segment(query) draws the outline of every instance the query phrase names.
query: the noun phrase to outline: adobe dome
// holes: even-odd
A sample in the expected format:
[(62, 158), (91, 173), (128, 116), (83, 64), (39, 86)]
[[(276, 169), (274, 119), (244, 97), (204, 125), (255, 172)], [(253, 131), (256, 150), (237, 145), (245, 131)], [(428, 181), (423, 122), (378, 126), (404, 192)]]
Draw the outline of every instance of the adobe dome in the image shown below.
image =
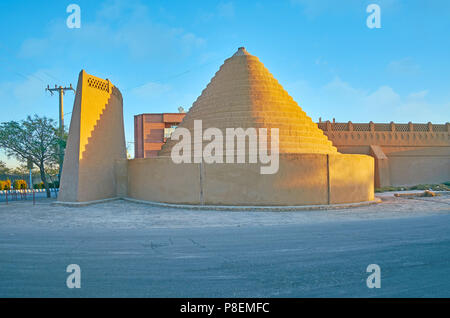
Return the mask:
[[(189, 129), (193, 135), (194, 120), (202, 120), (203, 131), (210, 127), (220, 128), (224, 133), (226, 128), (267, 128), (270, 136), (270, 128), (279, 128), (279, 153), (305, 153), (336, 154), (337, 150), (313, 121), (306, 114), (260, 61), (257, 57), (248, 53), (242, 46), (234, 55), (226, 60), (195, 102), (179, 126)], [(177, 141), (169, 139), (160, 152), (159, 156), (170, 156), (172, 147)], [(209, 141), (203, 141), (204, 145)]]

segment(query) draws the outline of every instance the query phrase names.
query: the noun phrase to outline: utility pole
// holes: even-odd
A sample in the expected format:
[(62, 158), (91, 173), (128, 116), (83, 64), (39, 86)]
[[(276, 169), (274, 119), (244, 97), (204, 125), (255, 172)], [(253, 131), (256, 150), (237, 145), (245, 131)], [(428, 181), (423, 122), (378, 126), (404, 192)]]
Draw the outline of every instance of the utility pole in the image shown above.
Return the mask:
[[(65, 93), (66, 90), (71, 90), (75, 92), (75, 91), (72, 86), (72, 84), (71, 83), (69, 87), (64, 87), (55, 85), (55, 88), (50, 88), (48, 84), (47, 89), (45, 90), (50, 92), (53, 97), (53, 92), (58, 92), (59, 94), (59, 134), (60, 140), (62, 140), (64, 135), (64, 123), (63, 102), (63, 97)], [(58, 180), (60, 183), (60, 177), (61, 177), (64, 155), (60, 144), (58, 144), (59, 164), (59, 169)]]
[(27, 167), (29, 170), (29, 187), (27, 188), (32, 189), (33, 189), (32, 175), (33, 163), (31, 157), (29, 157), (27, 161)]

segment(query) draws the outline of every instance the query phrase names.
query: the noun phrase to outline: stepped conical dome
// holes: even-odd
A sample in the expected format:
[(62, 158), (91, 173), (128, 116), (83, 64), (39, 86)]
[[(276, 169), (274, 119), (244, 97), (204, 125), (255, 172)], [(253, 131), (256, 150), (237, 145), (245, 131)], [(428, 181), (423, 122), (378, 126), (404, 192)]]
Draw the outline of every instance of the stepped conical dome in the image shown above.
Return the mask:
[[(270, 134), (270, 128), (279, 128), (279, 153), (315, 153), (328, 154), (337, 153), (337, 150), (313, 121), (306, 114), (278, 82), (258, 58), (248, 53), (242, 46), (232, 57), (227, 59), (195, 102), (179, 126), (189, 129), (193, 135), (194, 120), (202, 120), (202, 130), (212, 127), (221, 129), (224, 135), (226, 128), (267, 128)], [(169, 139), (160, 152), (160, 156), (170, 156), (172, 146), (179, 141)], [(210, 141), (204, 141), (205, 146)]]

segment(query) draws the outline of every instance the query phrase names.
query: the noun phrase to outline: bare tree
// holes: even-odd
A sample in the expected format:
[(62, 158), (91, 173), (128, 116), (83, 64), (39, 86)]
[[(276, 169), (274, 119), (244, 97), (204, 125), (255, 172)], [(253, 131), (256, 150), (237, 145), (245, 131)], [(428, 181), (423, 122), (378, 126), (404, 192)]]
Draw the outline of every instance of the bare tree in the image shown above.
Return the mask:
[(4, 149), (8, 157), (14, 157), (18, 160), (23, 162), (30, 158), (33, 163), (39, 168), (41, 179), (46, 189), (47, 197), (51, 196), (48, 182), (46, 176), (46, 166), (55, 164), (58, 158), (57, 145), (63, 143), (58, 136), (55, 120), (34, 115), (34, 117), (28, 116), (26, 120), (19, 122), (14, 121), (6, 122), (0, 124), (0, 148)]

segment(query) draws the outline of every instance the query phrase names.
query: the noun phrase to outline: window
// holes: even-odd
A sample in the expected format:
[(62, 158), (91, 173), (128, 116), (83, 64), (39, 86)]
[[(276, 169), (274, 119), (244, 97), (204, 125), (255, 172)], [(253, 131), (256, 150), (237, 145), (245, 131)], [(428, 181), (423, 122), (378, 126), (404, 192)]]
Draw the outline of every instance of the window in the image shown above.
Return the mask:
[(169, 128), (165, 128), (164, 131), (164, 138), (170, 138), (172, 134), (177, 127), (176, 125), (173, 125)]

